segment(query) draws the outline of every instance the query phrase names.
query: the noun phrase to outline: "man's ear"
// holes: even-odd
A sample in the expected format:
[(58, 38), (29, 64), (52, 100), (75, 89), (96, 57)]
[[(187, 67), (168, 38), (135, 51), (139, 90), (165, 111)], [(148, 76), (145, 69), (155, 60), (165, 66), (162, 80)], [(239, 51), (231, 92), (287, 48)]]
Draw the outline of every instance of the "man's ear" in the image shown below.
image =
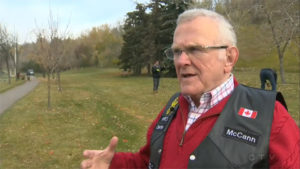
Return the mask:
[(225, 73), (230, 73), (232, 70), (238, 59), (239, 55), (239, 51), (237, 47), (231, 46), (227, 48), (226, 53), (226, 61), (224, 69)]

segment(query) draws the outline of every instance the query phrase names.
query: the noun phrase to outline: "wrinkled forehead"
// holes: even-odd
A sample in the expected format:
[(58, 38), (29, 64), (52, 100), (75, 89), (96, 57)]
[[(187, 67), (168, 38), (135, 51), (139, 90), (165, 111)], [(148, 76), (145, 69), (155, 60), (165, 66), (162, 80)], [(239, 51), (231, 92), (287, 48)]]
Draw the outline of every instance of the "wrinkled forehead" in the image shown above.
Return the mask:
[(176, 46), (185, 47), (183, 46), (196, 45), (204, 45), (202, 46), (209, 45), (213, 45), (217, 43), (218, 43), (219, 39), (220, 39), (219, 26), (217, 22), (215, 20), (208, 17), (197, 17), (197, 18), (190, 20), (185, 20), (187, 21), (181, 23), (176, 27), (173, 38), (173, 42), (172, 47)]

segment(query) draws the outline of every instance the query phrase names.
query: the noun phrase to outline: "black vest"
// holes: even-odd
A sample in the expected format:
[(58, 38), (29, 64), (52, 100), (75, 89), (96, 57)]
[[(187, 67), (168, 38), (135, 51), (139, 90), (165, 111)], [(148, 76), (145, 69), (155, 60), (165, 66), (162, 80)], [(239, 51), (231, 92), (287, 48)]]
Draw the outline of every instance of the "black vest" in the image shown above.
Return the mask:
[[(276, 97), (276, 92), (261, 90), (239, 85), (234, 90), (228, 101), (209, 134), (190, 156), (190, 159), (182, 159), (185, 160), (189, 160), (188, 168), (268, 168), (268, 153), (270, 133), (271, 128)], [(169, 125), (176, 114), (179, 105), (178, 102), (178, 93), (170, 99), (162, 116), (155, 128), (152, 134), (151, 141), (151, 150), (149, 166), (150, 169), (159, 168), (161, 154), (163, 153), (163, 141)]]

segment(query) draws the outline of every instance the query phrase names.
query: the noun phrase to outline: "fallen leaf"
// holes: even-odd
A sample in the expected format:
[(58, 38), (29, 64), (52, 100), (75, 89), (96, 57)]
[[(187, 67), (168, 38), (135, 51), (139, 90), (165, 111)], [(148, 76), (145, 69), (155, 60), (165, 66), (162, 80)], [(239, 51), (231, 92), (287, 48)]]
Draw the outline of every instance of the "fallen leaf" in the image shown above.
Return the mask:
[(52, 151), (51, 149), (49, 152), (49, 155), (53, 155), (54, 153), (53, 149)]

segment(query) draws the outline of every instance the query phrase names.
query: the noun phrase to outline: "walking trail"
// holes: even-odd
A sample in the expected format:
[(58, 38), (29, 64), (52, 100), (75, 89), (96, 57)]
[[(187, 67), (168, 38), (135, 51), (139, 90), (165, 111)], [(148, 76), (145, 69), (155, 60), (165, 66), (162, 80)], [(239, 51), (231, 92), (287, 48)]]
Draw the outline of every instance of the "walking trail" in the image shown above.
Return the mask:
[(31, 81), (28, 81), (24, 84), (16, 87), (3, 93), (0, 93), (0, 115), (6, 110), (19, 100), (19, 99), (23, 97), (31, 91), (38, 85), (39, 81), (34, 76), (33, 78), (32, 76)]

